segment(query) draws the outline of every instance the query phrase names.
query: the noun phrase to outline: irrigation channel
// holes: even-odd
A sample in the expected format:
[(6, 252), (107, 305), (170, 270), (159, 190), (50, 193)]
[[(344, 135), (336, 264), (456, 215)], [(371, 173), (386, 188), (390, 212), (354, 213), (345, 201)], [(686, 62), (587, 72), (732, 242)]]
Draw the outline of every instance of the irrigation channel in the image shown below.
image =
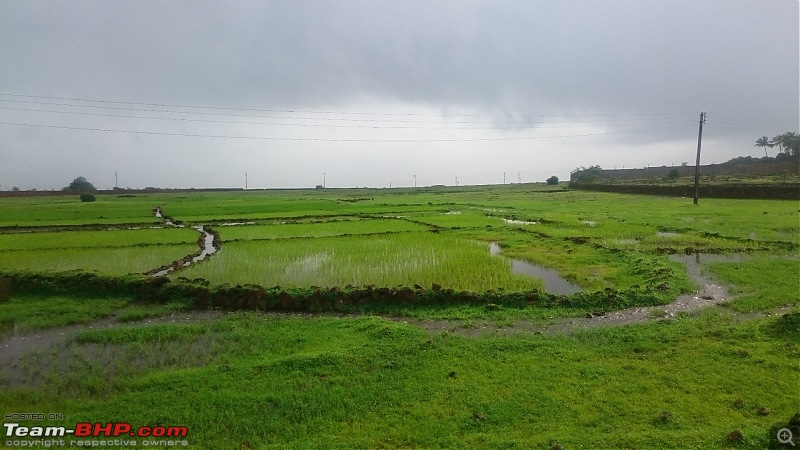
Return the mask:
[[(191, 227), (200, 233), (200, 237), (198, 238), (199, 252), (184, 257), (169, 264), (147, 272), (146, 274), (155, 277), (160, 277), (165, 276), (171, 272), (181, 269), (190, 265), (205, 260), (220, 250), (221, 242), (218, 233), (206, 225), (200, 225)], [(153, 211), (155, 217), (162, 219), (166, 226), (177, 227), (183, 227), (183, 225), (174, 221), (174, 219), (169, 216), (164, 215), (160, 207), (156, 207)]]

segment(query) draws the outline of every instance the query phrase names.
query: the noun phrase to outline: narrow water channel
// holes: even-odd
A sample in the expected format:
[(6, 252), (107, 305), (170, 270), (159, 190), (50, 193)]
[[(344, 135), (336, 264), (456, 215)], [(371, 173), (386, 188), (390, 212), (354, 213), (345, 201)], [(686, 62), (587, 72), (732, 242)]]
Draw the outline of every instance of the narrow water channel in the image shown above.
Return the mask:
[[(199, 232), (201, 237), (198, 241), (200, 252), (187, 256), (168, 265), (146, 273), (153, 277), (160, 277), (165, 276), (171, 272), (182, 269), (190, 265), (204, 260), (214, 254), (219, 250), (219, 242), (217, 242), (213, 231), (202, 226), (191, 227)], [(155, 217), (162, 219), (166, 226), (179, 227), (183, 225), (177, 225), (163, 215), (162, 208), (158, 207), (153, 210)]]

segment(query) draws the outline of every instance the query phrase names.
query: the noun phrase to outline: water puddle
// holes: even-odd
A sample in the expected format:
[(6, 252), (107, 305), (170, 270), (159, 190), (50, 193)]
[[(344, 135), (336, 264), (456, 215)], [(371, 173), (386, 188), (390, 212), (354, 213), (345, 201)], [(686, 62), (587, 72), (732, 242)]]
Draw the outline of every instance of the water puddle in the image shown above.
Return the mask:
[(520, 274), (541, 279), (544, 285), (545, 291), (559, 295), (569, 295), (582, 291), (580, 286), (570, 282), (559, 275), (558, 271), (533, 264), (524, 261), (508, 258), (501, 256), (501, 247), (495, 242), (489, 243), (489, 253), (493, 256), (499, 256), (511, 262), (511, 272), (515, 274)]
[(670, 261), (683, 263), (687, 265), (692, 265), (725, 262), (741, 262), (745, 255), (741, 253), (732, 253), (727, 255), (723, 255), (716, 253), (693, 253), (689, 255), (669, 255), (669, 259)]
[(668, 232), (658, 231), (655, 233), (656, 237), (667, 238), (674, 238), (679, 237), (682, 235), (680, 233), (674, 232)]
[(505, 219), (504, 217), (503, 221), (507, 224), (512, 225), (534, 225), (539, 223), (537, 222), (529, 221), (525, 221), (513, 219)]
[(613, 239), (612, 242), (619, 245), (636, 245), (640, 242), (636, 239)]
[(253, 221), (249, 221), (247, 222), (236, 222), (220, 223), (215, 225), (219, 226), (223, 226), (227, 227), (232, 226), (236, 226), (253, 225), (257, 223)]
[(593, 228), (594, 227), (598, 224), (597, 223), (596, 221), (583, 220), (585, 221), (581, 221), (581, 223), (588, 226)]
[(74, 362), (75, 356), (95, 344), (76, 344), (73, 339), (79, 332), (87, 330), (101, 330), (124, 326), (133, 327), (157, 324), (175, 324), (220, 319), (224, 314), (218, 311), (184, 311), (132, 322), (119, 322), (113, 317), (107, 317), (85, 324), (68, 325), (49, 329), (34, 331), (20, 331), (15, 328), (11, 332), (0, 337), (0, 383), (31, 386), (46, 383), (46, 375), (53, 369), (66, 370), (67, 366)]
[(458, 215), (462, 214), (461, 211), (449, 211), (444, 214), (446, 215)]

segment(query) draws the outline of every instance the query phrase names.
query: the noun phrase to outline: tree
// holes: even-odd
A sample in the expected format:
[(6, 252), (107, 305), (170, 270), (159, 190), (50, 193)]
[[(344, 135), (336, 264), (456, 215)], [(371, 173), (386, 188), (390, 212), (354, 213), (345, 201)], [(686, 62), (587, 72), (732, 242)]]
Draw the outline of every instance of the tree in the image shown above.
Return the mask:
[(792, 156), (800, 154), (800, 136), (795, 132), (787, 132), (776, 136), (772, 139), (773, 145), (778, 145), (781, 153), (785, 152), (792, 155)]
[(587, 168), (585, 167), (580, 167), (573, 171), (574, 176), (574, 180), (579, 183), (592, 183), (597, 180), (602, 169), (599, 165), (593, 165)]
[(82, 192), (79, 197), (82, 202), (93, 202), (96, 200), (95, 195), (92, 194), (87, 192)]
[(680, 172), (677, 168), (673, 168), (668, 172), (667, 177), (670, 180), (675, 180), (679, 178), (680, 176)]
[(768, 156), (767, 151), (768, 150), (765, 149), (774, 147), (775, 143), (769, 140), (768, 136), (763, 136), (757, 140), (755, 146), (758, 147), (764, 148), (765, 154), (765, 156)]
[(794, 156), (800, 155), (800, 136), (795, 132), (788, 132), (783, 135), (783, 144), (786, 152)]
[(559, 180), (559, 179), (557, 176), (553, 175), (546, 180), (546, 183), (549, 185), (554, 185), (558, 184)]
[(81, 191), (96, 192), (97, 190), (92, 183), (88, 181), (85, 177), (81, 176), (76, 178), (66, 187), (62, 190), (69, 191)]
[(12, 192), (19, 192), (20, 190), (20, 188), (16, 186), (13, 186), (11, 189)]

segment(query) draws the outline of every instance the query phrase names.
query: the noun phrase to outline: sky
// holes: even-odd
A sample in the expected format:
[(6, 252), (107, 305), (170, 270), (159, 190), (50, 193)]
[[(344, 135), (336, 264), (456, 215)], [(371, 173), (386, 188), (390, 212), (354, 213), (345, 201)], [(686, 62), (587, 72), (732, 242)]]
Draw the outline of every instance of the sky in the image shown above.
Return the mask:
[(98, 187), (231, 188), (389, 187), (540, 182), (553, 175), (565, 180), (576, 167), (595, 165), (607, 168), (694, 164), (700, 112), (708, 113), (703, 130), (701, 164), (720, 163), (737, 156), (764, 156), (764, 150), (753, 146), (757, 138), (798, 130), (800, 119), (800, 14), (797, 0), (466, 0), (172, 1), (0, 0), (0, 189), (60, 189), (82, 175)]

